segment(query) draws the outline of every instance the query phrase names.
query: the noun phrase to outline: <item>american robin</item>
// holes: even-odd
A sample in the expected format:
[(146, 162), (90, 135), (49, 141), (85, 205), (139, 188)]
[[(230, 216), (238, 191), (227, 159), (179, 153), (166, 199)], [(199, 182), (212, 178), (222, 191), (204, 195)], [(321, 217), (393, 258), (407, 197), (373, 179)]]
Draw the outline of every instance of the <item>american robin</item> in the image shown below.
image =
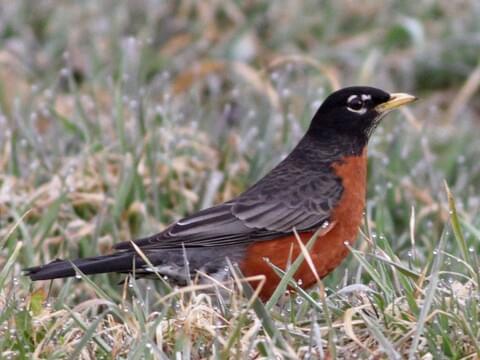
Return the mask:
[[(264, 274), (267, 282), (261, 291), (262, 298), (270, 297), (280, 279), (268, 262), (285, 269), (289, 260), (297, 257), (301, 250), (295, 237), (294, 228), (305, 242), (320, 228), (320, 235), (310, 252), (314, 266), (321, 277), (326, 276), (349, 254), (346, 242), (353, 244), (357, 236), (365, 203), (366, 187), (367, 144), (370, 136), (385, 114), (391, 110), (415, 100), (414, 96), (403, 93), (388, 93), (377, 88), (358, 86), (341, 89), (328, 96), (314, 116), (307, 132), (290, 154), (263, 178), (239, 196), (226, 202), (200, 211), (173, 223), (160, 233), (134, 241), (158, 272), (179, 284), (184, 283), (199, 270), (217, 279), (224, 279), (228, 272), (227, 259), (238, 264), (245, 276)], [(92, 274), (112, 272), (129, 273), (134, 272), (137, 277), (152, 275), (152, 270), (136, 252), (129, 241), (115, 245), (116, 252), (110, 255), (73, 260), (74, 264), (85, 274)], [(26, 273), (33, 281), (75, 276), (75, 271), (69, 261), (57, 260), (48, 264), (26, 269)], [(304, 262), (293, 277), (306, 288), (314, 284), (315, 278), (308, 265)], [(186, 271), (186, 259), (190, 273)]]

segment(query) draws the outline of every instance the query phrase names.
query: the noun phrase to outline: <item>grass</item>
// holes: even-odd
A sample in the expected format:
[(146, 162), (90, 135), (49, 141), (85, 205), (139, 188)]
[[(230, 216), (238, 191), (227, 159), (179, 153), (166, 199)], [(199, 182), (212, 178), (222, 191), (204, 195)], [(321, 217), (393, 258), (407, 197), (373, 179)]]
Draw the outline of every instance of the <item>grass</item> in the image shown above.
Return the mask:
[[(361, 7), (347, 0), (318, 2), (166, 2), (114, 1), (108, 2), (0, 1), (0, 358), (122, 358), (126, 359), (209, 358), (439, 358), (472, 359), (480, 357), (480, 300), (478, 254), (480, 246), (480, 191), (478, 91), (479, 11), (475, 0), (459, 3), (425, 2), (366, 3)], [(196, 282), (185, 288), (174, 288), (161, 281), (126, 279), (113, 274), (33, 284), (21, 274), (21, 268), (53, 260), (108, 253), (113, 244), (156, 232), (172, 221), (188, 213), (235, 196), (276, 164), (298, 141), (320, 101), (336, 87), (357, 83), (371, 84), (393, 91), (408, 91), (422, 98), (416, 105), (389, 116), (377, 130), (369, 147), (369, 189), (364, 225), (347, 261), (310, 291), (303, 291), (291, 279), (296, 261), (289, 270), (275, 269), (294, 290), (287, 297), (281, 288), (269, 302), (262, 303), (234, 267), (234, 282), (226, 290), (219, 284), (206, 290)]]

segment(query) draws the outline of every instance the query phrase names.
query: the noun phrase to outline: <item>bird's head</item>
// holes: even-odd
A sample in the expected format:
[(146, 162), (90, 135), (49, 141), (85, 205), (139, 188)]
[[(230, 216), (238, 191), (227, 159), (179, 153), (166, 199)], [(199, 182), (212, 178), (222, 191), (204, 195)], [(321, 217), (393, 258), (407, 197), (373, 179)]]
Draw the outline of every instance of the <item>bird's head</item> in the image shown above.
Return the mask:
[(377, 88), (361, 86), (342, 88), (327, 97), (318, 110), (313, 119), (310, 127), (312, 131), (327, 133), (345, 134), (357, 137), (363, 137), (367, 140), (383, 116), (390, 111), (398, 107), (416, 100), (416, 97), (403, 93), (389, 93)]

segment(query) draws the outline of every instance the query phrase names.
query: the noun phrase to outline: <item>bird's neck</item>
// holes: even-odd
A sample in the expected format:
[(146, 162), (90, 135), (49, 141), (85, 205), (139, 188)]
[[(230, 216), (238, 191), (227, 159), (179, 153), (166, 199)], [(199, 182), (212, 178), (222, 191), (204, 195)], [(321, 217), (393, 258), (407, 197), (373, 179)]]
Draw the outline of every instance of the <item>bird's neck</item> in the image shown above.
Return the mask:
[(317, 154), (322, 154), (321, 158), (327, 158), (333, 161), (345, 156), (360, 156), (368, 142), (368, 138), (365, 136), (361, 136), (344, 133), (340, 133), (329, 130), (318, 131), (308, 131), (301, 141), (303, 143), (302, 148), (307, 148), (312, 154), (312, 156), (317, 156)]

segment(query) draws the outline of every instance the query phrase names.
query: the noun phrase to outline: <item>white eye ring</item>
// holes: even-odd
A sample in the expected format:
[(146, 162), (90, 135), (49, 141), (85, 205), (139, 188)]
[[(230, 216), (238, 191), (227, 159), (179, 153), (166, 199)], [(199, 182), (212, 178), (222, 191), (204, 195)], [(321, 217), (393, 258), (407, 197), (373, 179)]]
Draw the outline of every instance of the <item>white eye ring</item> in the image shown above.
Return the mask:
[(361, 114), (365, 114), (367, 111), (367, 109), (364, 104), (363, 101), (368, 99), (371, 98), (370, 95), (363, 95), (361, 96), (362, 106), (360, 109), (354, 109), (348, 106), (349, 103), (358, 98), (358, 96), (356, 95), (351, 95), (347, 100), (347, 108), (349, 111), (357, 113), (363, 115)]

